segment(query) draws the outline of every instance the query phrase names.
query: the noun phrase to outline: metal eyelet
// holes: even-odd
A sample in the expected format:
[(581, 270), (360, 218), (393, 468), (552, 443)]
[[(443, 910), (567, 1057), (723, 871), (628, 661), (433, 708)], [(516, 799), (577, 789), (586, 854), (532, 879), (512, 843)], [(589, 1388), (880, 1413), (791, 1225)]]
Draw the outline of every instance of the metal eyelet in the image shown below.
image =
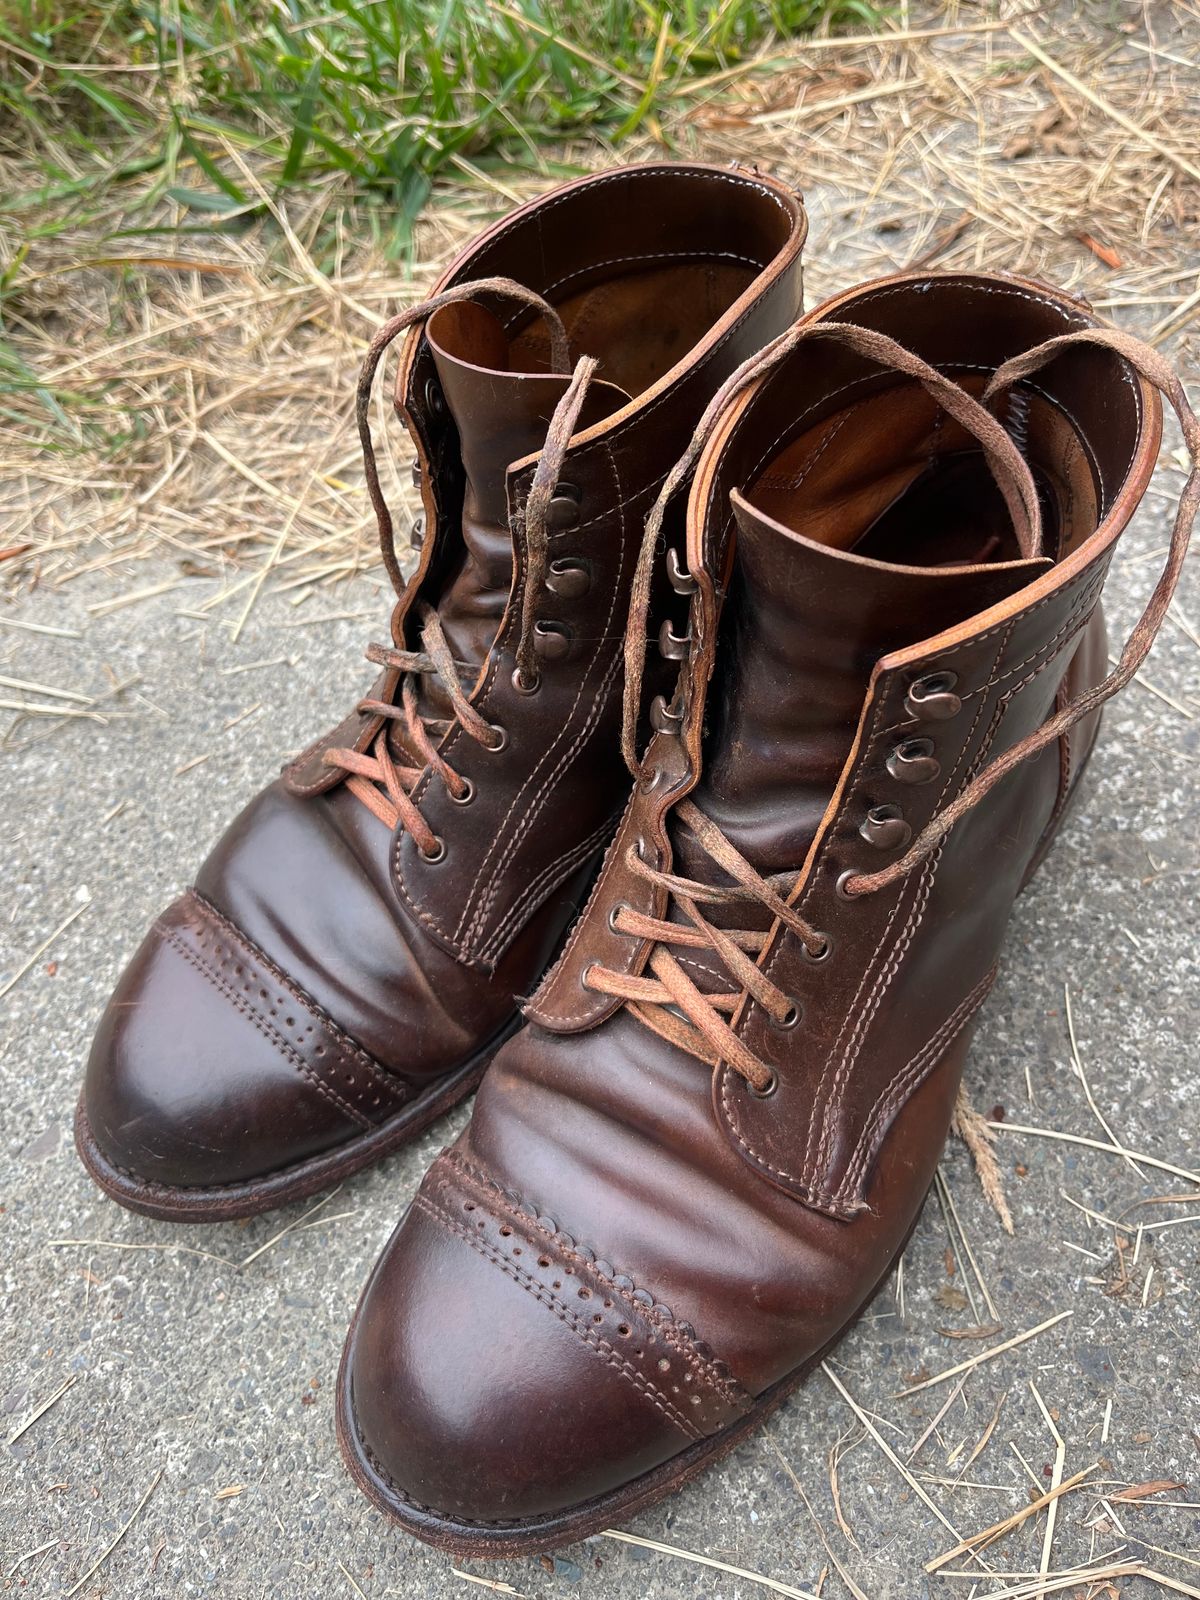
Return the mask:
[(526, 681), (523, 675), (522, 668), (514, 668), (511, 679), (514, 689), (521, 695), (530, 696), (537, 693), (541, 684), (541, 678), (539, 674), (534, 674), (530, 680)]
[(958, 681), (955, 673), (948, 671), (939, 671), (915, 679), (909, 687), (906, 698), (906, 709), (910, 715), (919, 720), (947, 720), (957, 715), (962, 709), (962, 698), (952, 691)]
[(464, 779), (465, 787), (461, 793), (457, 794), (449, 790), (451, 802), (462, 807), (468, 805), (474, 800), (476, 793), (476, 784), (469, 778)]
[(665, 619), (661, 627), (658, 637), (658, 650), (663, 659), (670, 661), (682, 661), (686, 656), (691, 637), (690, 630), (680, 636), (673, 632), (670, 619)]
[(446, 404), (444, 396), (439, 384), (431, 377), (425, 385), (424, 395), (426, 405), (431, 413), (436, 416), (440, 416), (445, 412)]
[(855, 869), (846, 869), (840, 873), (835, 883), (835, 892), (840, 899), (851, 901), (858, 897), (848, 893), (848, 885), (851, 880), (859, 875)]
[(680, 731), (684, 718), (682, 706), (677, 708), (674, 701), (669, 705), (662, 694), (655, 696), (651, 704), (650, 719), (652, 727), (658, 732), (676, 736)]
[(770, 1068), (767, 1082), (762, 1088), (756, 1088), (753, 1084), (748, 1085), (749, 1091), (755, 1098), (762, 1099), (770, 1098), (775, 1093), (779, 1086), (778, 1074)]
[(771, 1026), (781, 1031), (788, 1031), (797, 1026), (801, 1017), (801, 1007), (797, 1002), (791, 1001), (787, 1010), (781, 1019), (770, 1018)]
[(547, 525), (553, 532), (562, 532), (577, 525), (580, 517), (582, 494), (577, 486), (560, 481), (555, 487), (555, 491), (548, 504), (546, 518)]
[(888, 773), (899, 782), (912, 785), (924, 784), (938, 777), (942, 768), (934, 754), (934, 744), (929, 738), (912, 738), (903, 741), (895, 747), (887, 759), (886, 766)]
[(672, 588), (678, 594), (687, 596), (696, 592), (698, 584), (694, 576), (682, 566), (676, 549), (672, 546), (667, 550), (666, 563), (668, 578)]
[(409, 533), (409, 546), (415, 552), (419, 552), (423, 546), (425, 535), (425, 518), (423, 514), (418, 514), (412, 521)]
[(664, 774), (662, 768), (655, 768), (652, 772), (642, 775), (639, 781), (639, 787), (642, 793), (648, 794), (653, 792), (663, 780)]
[(411, 480), (414, 488), (420, 488), (423, 481), (423, 474), (420, 457), (415, 455), (412, 459), (410, 469)]
[(445, 840), (439, 836), (435, 836), (433, 850), (427, 851), (418, 845), (418, 852), (423, 860), (428, 864), (435, 864), (440, 862), (445, 858), (447, 851)]
[(808, 947), (802, 943), (801, 948), (802, 959), (811, 964), (818, 964), (828, 959), (833, 947), (833, 942), (828, 934), (819, 935), (821, 942), (815, 951), (810, 951)]
[(587, 594), (591, 586), (591, 567), (587, 561), (574, 558), (559, 558), (550, 562), (545, 587), (562, 600), (577, 600)]
[(540, 620), (535, 623), (533, 640), (535, 652), (540, 659), (551, 661), (561, 660), (570, 655), (572, 644), (572, 632), (566, 625), (557, 621)]
[(899, 806), (886, 804), (870, 807), (859, 829), (860, 836), (874, 848), (886, 851), (901, 848), (907, 844), (912, 836), (912, 827), (906, 822)]
[(508, 730), (499, 724), (490, 724), (490, 731), (495, 737), (494, 742), (484, 746), (492, 753), (497, 753), (505, 749), (508, 743)]
[(608, 925), (611, 930), (618, 935), (628, 937), (617, 926), (617, 921), (621, 912), (630, 908), (623, 902), (619, 902), (610, 912), (608, 918)]

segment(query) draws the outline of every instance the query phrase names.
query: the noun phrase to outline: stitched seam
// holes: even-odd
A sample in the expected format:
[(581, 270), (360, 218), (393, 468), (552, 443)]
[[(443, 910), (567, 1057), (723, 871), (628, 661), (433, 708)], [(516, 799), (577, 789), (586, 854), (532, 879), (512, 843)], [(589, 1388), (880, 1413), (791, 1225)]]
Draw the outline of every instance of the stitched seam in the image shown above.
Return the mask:
[(985, 999), (994, 981), (997, 969), (994, 965), (983, 978), (910, 1061), (874, 1107), (847, 1167), (846, 1174), (837, 1191), (840, 1198), (849, 1199), (858, 1186), (865, 1169), (874, 1153), (877, 1129), (888, 1123), (944, 1053)]
[[(536, 789), (532, 787), (543, 768), (552, 760), (582, 702), (588, 682), (603, 656), (614, 619), (624, 566), (627, 532), (624, 518), (620, 516), (616, 569), (617, 577), (611, 589), (599, 643), (580, 680), (577, 692), (556, 736), (522, 784), (496, 830), (496, 835), (468, 893), (464, 910), (457, 932), (468, 946), (481, 935), (483, 925), (492, 908), (504, 870), (503, 860), (496, 866), (465, 935), (462, 926), (491, 859), (499, 854), (502, 839), (505, 843), (507, 859), (511, 859), (537, 819), (558, 782), (588, 741), (608, 704), (611, 686), (622, 662), (621, 651), (614, 651), (607, 668), (603, 670), (580, 729)], [(525, 810), (511, 840), (506, 833), (507, 825), (521, 802), (525, 800)], [(619, 478), (611, 452), (607, 450), (608, 462), (619, 494)]]
[[(619, 577), (610, 597), (609, 609), (599, 647), (584, 674), (563, 727), (548, 751), (544, 752), (533, 772), (526, 777), (496, 831), (496, 838), (480, 866), (466, 896), (457, 927), (452, 930), (443, 926), (415, 900), (402, 874), (400, 853), (402, 838), (398, 831), (392, 850), (393, 879), (400, 895), (420, 921), (439, 938), (454, 946), (468, 964), (487, 965), (479, 952), (472, 952), (472, 941), (476, 936), (481, 913), (478, 908), (465, 935), (462, 927), (471, 910), (471, 903), (491, 856), (498, 848), (509, 818), (537, 771), (549, 758), (584, 695), (588, 677), (602, 652), (616, 604), (616, 594), (620, 585)], [(525, 585), (529, 579), (520, 541), (514, 538), (514, 549), (520, 557), (520, 582), (509, 599), (510, 617), (519, 616)], [(488, 698), (496, 677), (502, 651), (494, 647), (492, 661), (485, 682), (472, 702), (478, 707), (489, 707)], [(587, 721), (564, 759), (569, 762), (589, 735), (600, 713), (595, 700)], [(459, 735), (457, 724), (443, 744), (442, 753), (448, 760)], [(412, 792), (414, 803), (418, 803), (428, 781), (428, 768)], [(621, 552), (623, 556), (625, 541), (624, 518), (621, 518)], [(615, 671), (621, 660), (616, 653), (609, 673)], [(607, 679), (600, 684), (601, 695), (607, 689)]]
[[(716, 342), (703, 351), (692, 371), (683, 373), (658, 397), (613, 433), (605, 443), (610, 444), (612, 439), (622, 439), (635, 426), (640, 427), (651, 414), (667, 402), (677, 398), (678, 385), (705, 364), (732, 339), (750, 317), (760, 309), (763, 298), (783, 282), (782, 271), (774, 273), (771, 282), (756, 289), (752, 301), (741, 315)], [(788, 241), (760, 269), (757, 283), (772, 270), (773, 266), (791, 245), (797, 231), (794, 225), (790, 229)], [(779, 197), (771, 194), (771, 198), (782, 212), (793, 221)], [(730, 179), (758, 192), (763, 193), (756, 185), (740, 180)]]
[[(586, 684), (602, 658), (614, 617), (624, 568), (627, 534), (624, 516), (618, 518), (619, 540), (616, 561), (617, 581), (612, 585), (599, 643), (581, 678), (578, 691), (557, 735), (523, 783), (496, 832), (496, 836), (468, 893), (465, 917), (492, 855), (497, 854), (509, 820), (533, 783), (542, 767), (551, 760), (583, 698)], [(541, 812), (559, 780), (591, 736), (608, 702), (611, 686), (622, 660), (621, 651), (615, 651), (601, 678), (580, 730), (542, 782), (541, 788), (531, 794), (524, 813), (506, 852), (510, 861)], [(492, 909), (504, 869), (503, 862), (496, 867), (463, 940), (468, 945), (481, 937), (483, 925)], [(612, 479), (619, 497), (620, 481), (611, 449), (605, 448)]]
[[(615, 182), (628, 181), (639, 182), (639, 174), (623, 170), (600, 175), (579, 189), (555, 195), (549, 194), (531, 203), (530, 210), (523, 215), (517, 214), (495, 232), (488, 242), (489, 248), (537, 217), (538, 225), (552, 211), (561, 205), (579, 201), (585, 194), (590, 195)], [(687, 173), (688, 179), (702, 185), (712, 182), (724, 182), (737, 187), (750, 189), (764, 199), (770, 199), (789, 221), (794, 220), (780, 197), (769, 187), (739, 174), (706, 169)], [(661, 164), (652, 168), (654, 179), (645, 174), (640, 181), (652, 183), (665, 177), (669, 169)]]
[[(598, 839), (606, 837), (612, 826), (611, 816), (582, 843), (573, 847), (540, 873), (532, 886), (519, 895), (487, 939), (482, 938), (486, 919), (499, 893), (500, 881), (507, 863), (497, 865), (486, 897), (477, 912), (467, 939), (481, 939), (480, 952), (493, 949), (517, 917), (523, 904), (544, 878), (552, 875), (564, 862), (577, 860), (594, 848)], [(618, 653), (613, 658), (589, 710), (585, 724), (570, 747), (561, 756), (555, 771), (548, 777), (530, 811), (522, 818), (510, 843), (510, 858), (530, 831), (536, 817), (545, 806), (563, 774), (569, 769), (579, 751), (590, 739), (608, 703), (611, 686), (621, 666), (621, 657)]]
[(236, 946), (258, 963), (263, 969), (327, 1034), (342, 1054), (350, 1059), (371, 1077), (372, 1081), (394, 1096), (404, 1099), (410, 1086), (392, 1074), (373, 1058), (255, 944), (205, 897), (194, 888), (187, 891), (187, 895), (210, 921), (218, 926)]
[[(1021, 299), (1033, 304), (1040, 305), (1061, 316), (1075, 319), (1077, 326), (1090, 327), (1096, 326), (1096, 320), (1082, 307), (1073, 311), (1051, 298), (1014, 285), (982, 283), (970, 280), (970, 275), (962, 275), (958, 277), (959, 284), (967, 280), (971, 289), (984, 295)], [(878, 302), (913, 292), (911, 285), (896, 285), (867, 292), (859, 299), (858, 304)], [(1128, 364), (1122, 360), (1119, 364), (1122, 379), (1133, 393), (1140, 427), (1142, 419), (1142, 410), (1140, 389), (1129, 370)]]
[(319, 1093), (347, 1117), (364, 1129), (371, 1129), (372, 1123), (318, 1077), (297, 1051), (270, 1023), (247, 1004), (226, 981), (208, 967), (183, 941), (174, 930), (160, 924), (158, 930), (162, 938), (201, 975), (283, 1055)]
[[(752, 267), (760, 274), (769, 264), (756, 258), (727, 251), (665, 251), (616, 257), (593, 263), (555, 280), (543, 292), (543, 297), (548, 298), (557, 290), (578, 278), (602, 271), (610, 267), (643, 262), (659, 261), (680, 262), (696, 259), (707, 261), (725, 260)], [(517, 319), (512, 318), (509, 327)]]
[(853, 1032), (824, 1099), (824, 1111), (816, 1155), (816, 1166), (822, 1170), (829, 1164), (836, 1113), (841, 1110), (840, 1097), (860, 1057), (864, 1040), (923, 921), (942, 851), (940, 847), (924, 866), (901, 934), (892, 946), (882, 969), (876, 976), (872, 995), (857, 1017)]
[(490, 962), (497, 961), (517, 928), (536, 906), (586, 860), (595, 854), (611, 836), (615, 825), (615, 818), (611, 816), (573, 849), (561, 855), (538, 875), (517, 898), (503, 922), (499, 924), (488, 941), (479, 950), (480, 959)]
[[(1012, 685), (998, 701), (990, 726), (970, 766), (969, 775), (976, 773), (989, 753), (1004, 712), (1014, 695), (1033, 681), (1066, 646), (1073, 628), (1077, 631), (1090, 617), (1089, 602), (1093, 600), (1102, 586), (1107, 568), (1082, 589), (1069, 616), (1052, 638), (1003, 674), (996, 674), (994, 665), (988, 686), (994, 686), (1009, 679), (1040, 656), (1045, 657), (1023, 679)], [(745, 1137), (729, 1094), (729, 1072), (726, 1068), (722, 1084), (722, 1102), (730, 1127), (741, 1145), (756, 1161), (778, 1175), (788, 1177), (788, 1171), (768, 1163)], [(831, 839), (836, 833), (850, 801), (854, 786), (849, 784), (842, 805), (830, 826), (802, 902), (806, 903), (817, 882), (817, 868), (825, 858)], [(844, 1074), (841, 1065), (825, 1104), (821, 1137), (817, 1152), (818, 1164), (828, 1157), (828, 1142), (831, 1132), (831, 1115), (835, 1093)], [(969, 737), (960, 750), (960, 756), (953, 773), (943, 788), (938, 803), (944, 798), (955, 778), (986, 703), (981, 697)], [(922, 918), (932, 886), (933, 876), (942, 853), (940, 848), (923, 871), (924, 898), (919, 905)], [(988, 631), (992, 634), (1005, 633), (1005, 640), (998, 648), (996, 655), (997, 662), (1022, 613), (1018, 613), (1006, 623)], [(893, 956), (883, 989), (872, 1001), (871, 1013), (873, 1017), (899, 966), (899, 956)], [(906, 952), (920, 920), (912, 922), (918, 908), (915, 903), (904, 935)], [(773, 970), (782, 948), (782, 939), (772, 950), (765, 968), (769, 975)], [(874, 731), (861, 759), (860, 772), (874, 744), (876, 736)], [(815, 1099), (814, 1110), (810, 1113), (808, 1149), (815, 1120)], [(881, 697), (875, 723), (877, 727), (887, 695)], [(847, 1185), (844, 1177), (837, 1191), (844, 1194)], [(1031, 611), (1048, 602), (1042, 601)]]
[[(773, 274), (769, 283), (761, 285), (742, 313), (716, 341), (700, 354), (690, 371), (684, 372), (656, 399), (635, 413), (628, 423), (602, 441), (612, 460), (613, 440), (624, 437), (633, 425), (642, 430), (651, 415), (666, 402), (676, 400), (679, 384), (711, 364), (716, 355), (760, 308), (765, 296), (784, 283), (781, 269)], [(719, 181), (750, 190), (760, 197), (770, 199), (787, 219), (789, 226), (787, 242), (761, 268), (756, 283), (766, 276), (802, 230), (803, 218), (792, 213), (777, 194), (765, 186), (732, 173), (705, 172), (705, 181)], [(391, 855), (393, 881), (401, 897), (423, 924), (443, 938), (450, 938), (416, 903), (403, 878), (400, 856), (401, 839), (398, 832)], [(499, 651), (473, 703), (484, 704), (494, 682), (499, 664)], [(489, 249), (530, 220), (528, 215), (516, 218), (489, 240)], [(578, 198), (578, 193), (569, 193), (546, 202), (538, 214), (539, 224), (557, 206)], [(597, 179), (587, 192), (592, 193), (607, 183), (621, 180), (623, 174)], [(458, 737), (457, 726), (449, 734), (442, 753), (448, 757)], [(427, 781), (427, 773), (414, 788), (412, 799), (417, 803)], [(515, 609), (519, 594), (510, 595), (510, 608)]]
[(652, 1385), (604, 1339), (596, 1336), (570, 1308), (525, 1272), (460, 1224), (459, 1220), (421, 1191), (413, 1201), (414, 1206), (461, 1240), (551, 1311), (562, 1324), (574, 1333), (587, 1350), (624, 1378), (668, 1420), (691, 1440), (697, 1441), (705, 1437)]
[[(705, 1356), (693, 1341), (689, 1340), (673, 1317), (666, 1316), (657, 1304), (646, 1306), (632, 1296), (636, 1289), (626, 1291), (609, 1275), (599, 1270), (594, 1251), (591, 1259), (574, 1245), (568, 1246), (560, 1232), (546, 1225), (536, 1207), (526, 1200), (530, 1212), (509, 1206), (512, 1213), (529, 1232), (538, 1234), (552, 1244), (560, 1258), (580, 1265), (636, 1315), (651, 1321), (656, 1331), (696, 1376), (711, 1387), (731, 1408), (744, 1409), (754, 1402), (741, 1385), (728, 1374), (727, 1364)], [(507, 1202), (510, 1196), (495, 1180), (475, 1167), (456, 1149), (446, 1154), (446, 1164), (452, 1166), (464, 1182), (481, 1195), (498, 1195)], [(447, 1185), (445, 1174), (439, 1172), (437, 1181)], [(494, 1206), (487, 1207), (494, 1216)]]
[[(969, 767), (969, 776), (973, 777), (980, 769), (989, 754), (1006, 711), (1014, 696), (1049, 666), (1069, 641), (1071, 625), (1080, 623), (1080, 613), (1086, 603), (1086, 598), (1048, 644), (1027, 657), (1024, 666), (1045, 652), (1045, 658), (1022, 679), (1011, 686), (997, 702), (989, 727)], [(867, 1014), (856, 1025), (859, 1046), (897, 972), (923, 916), (943, 852), (940, 845), (923, 870), (919, 911), (915, 904), (901, 942), (893, 952)], [(827, 1099), (821, 1143), (818, 1150), (818, 1166), (830, 1160), (829, 1141), (832, 1135), (832, 1116), (837, 1094), (852, 1066), (848, 1051)], [(960, 756), (939, 797), (938, 806), (952, 787), (970, 741), (960, 747)], [(1020, 670), (1020, 666), (988, 681), (994, 684), (1005, 681)], [(846, 1192), (850, 1186), (849, 1170), (839, 1186), (839, 1192)], [(982, 699), (976, 718), (977, 725), (984, 704)]]
[[(998, 701), (990, 725), (969, 770), (972, 777), (977, 773), (989, 754), (998, 730), (1009, 705), (1016, 694), (1035, 680), (1061, 654), (1072, 635), (1067, 632), (1067, 623), (1055, 637), (1059, 647), (1040, 662), (1019, 682), (1013, 685)], [(856, 1155), (851, 1160), (839, 1188), (839, 1193), (847, 1194), (868, 1158), (867, 1142), (883, 1111), (895, 1110), (903, 1096), (902, 1085), (912, 1086), (914, 1063), (910, 1063), (881, 1101), (877, 1102), (858, 1142)], [(981, 985), (974, 990), (965, 1005), (974, 998), (974, 1005), (980, 1004), (994, 978), (994, 966)], [(940, 847), (929, 863), (929, 889), (942, 852)], [(1087, 617), (1080, 618), (1078, 609), (1071, 621), (1078, 622), (1077, 632), (1086, 623)], [(1040, 651), (1026, 659), (1032, 661)]]
[(558, 541), (574, 536), (608, 521), (613, 513), (622, 511), (642, 499), (648, 499), (665, 481), (667, 474), (663, 473), (658, 477), (646, 483), (603, 510), (595, 516), (576, 524), (573, 528), (552, 533), (551, 537)]
[[(750, 190), (761, 198), (770, 199), (789, 223), (788, 239), (760, 269), (755, 283), (760, 285), (743, 313), (700, 357), (696, 367), (708, 363), (722, 347), (730, 341), (746, 322), (761, 306), (763, 297), (783, 283), (782, 269), (774, 272), (770, 282), (764, 285), (761, 281), (793, 246), (797, 234), (801, 233), (801, 246), (794, 252), (799, 255), (803, 242), (803, 217), (792, 212), (774, 191), (760, 184), (732, 173), (721, 173), (705, 171), (703, 182), (719, 181)], [(634, 426), (639, 428), (656, 409), (677, 397), (678, 384), (692, 373), (681, 373), (675, 382), (613, 435), (622, 438)], [(542, 219), (557, 206), (579, 196), (567, 194), (546, 202), (540, 214)], [(515, 220), (495, 235), (490, 244), (496, 244), (511, 231), (529, 218)], [(588, 193), (592, 193), (606, 183), (617, 181), (628, 174), (615, 174), (597, 180)]]
[[(613, 839), (607, 850), (595, 884), (583, 911), (577, 919), (559, 956), (543, 976), (539, 990), (552, 987), (557, 981), (578, 944), (585, 925), (590, 919), (590, 907), (603, 896), (615, 861), (619, 858), (618, 845), (625, 819), (636, 795), (636, 788), (627, 803)], [(564, 1013), (538, 1008), (531, 999), (524, 1007), (524, 1015), (548, 1025), (557, 1022), (570, 1025), (585, 1019), (595, 1011), (597, 1002), (606, 1002), (608, 997), (585, 993), (584, 1006), (577, 1012)]]
[[(820, 1140), (816, 1159), (818, 1164), (828, 1148), (831, 1116), (837, 1091), (848, 1076), (860, 1049), (865, 1031), (860, 1004), (861, 997), (871, 979), (878, 959), (904, 903), (904, 894), (898, 897), (861, 981), (853, 1004), (847, 1011), (834, 1051), (840, 1047), (852, 1018), (858, 1017), (853, 1035), (827, 1095), (815, 1095), (810, 1120), (805, 1165), (815, 1180), (810, 1158), (818, 1105), (822, 1105)], [(933, 876), (943, 853), (943, 846), (939, 845), (933, 856), (923, 867), (914, 894), (902, 940), (909, 944), (923, 915), (932, 887)], [(986, 705), (986, 700), (981, 694), (970, 727), (960, 746), (953, 768), (946, 778), (932, 809), (935, 814), (953, 787), (972, 744)], [(884, 973), (875, 978), (877, 989), (870, 1003), (870, 1014), (873, 1019), (895, 972), (895, 965), (885, 961)], [(1013, 632), (1012, 625), (1002, 630), (1003, 637), (994, 654), (991, 670), (992, 676)], [(836, 833), (848, 809), (850, 797), (849, 791), (830, 831)], [(877, 988), (882, 980), (883, 989)]]

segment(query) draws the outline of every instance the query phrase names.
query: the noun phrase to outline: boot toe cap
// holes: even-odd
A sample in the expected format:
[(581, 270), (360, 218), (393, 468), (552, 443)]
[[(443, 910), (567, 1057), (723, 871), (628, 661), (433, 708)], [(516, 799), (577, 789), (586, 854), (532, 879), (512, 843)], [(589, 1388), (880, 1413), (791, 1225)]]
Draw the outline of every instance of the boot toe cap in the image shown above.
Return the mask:
[(734, 1384), (702, 1352), (690, 1328), (673, 1324), (668, 1311), (512, 1196), (478, 1181), (464, 1182), (451, 1156), (439, 1158), (387, 1248), (365, 1293), (348, 1345), (342, 1380), (343, 1438), (352, 1469), (380, 1505), (432, 1542), (485, 1530), (566, 1531), (591, 1508), (604, 1522), (606, 1501), (650, 1471), (699, 1443), (742, 1409)]
[(80, 1121), (85, 1160), (119, 1199), (121, 1178), (164, 1188), (203, 1188), (241, 1183), (326, 1149), (356, 1132), (360, 1124), (305, 1072), (302, 1053), (288, 1036), (289, 1018), (267, 986), (254, 952), (193, 893), (174, 903), (152, 928), (120, 980), (95, 1035), (84, 1084)]

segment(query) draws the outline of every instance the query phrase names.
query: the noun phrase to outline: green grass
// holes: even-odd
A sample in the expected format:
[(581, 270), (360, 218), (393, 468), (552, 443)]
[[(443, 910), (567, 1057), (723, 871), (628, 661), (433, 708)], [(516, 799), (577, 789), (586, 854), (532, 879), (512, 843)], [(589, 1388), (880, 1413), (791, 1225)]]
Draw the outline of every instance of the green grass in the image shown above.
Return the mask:
[(112, 196), (114, 182), (154, 174), (139, 186), (143, 212), (168, 197), (179, 205), (185, 227), (223, 228), (262, 208), (262, 196), (246, 178), (239, 156), (269, 194), (336, 178), (358, 206), (373, 208), (375, 234), (390, 248), (403, 249), (435, 179), (471, 177), (471, 167), (539, 163), (557, 141), (592, 130), (617, 143), (705, 86), (705, 80), (775, 39), (789, 39), (823, 22), (869, 24), (877, 14), (869, 0), (465, 0), (104, 0), (0, 0), (0, 151), (20, 154), (31, 179), (0, 198), (0, 208), (31, 238), (84, 218), (112, 216), (113, 232), (143, 231)]

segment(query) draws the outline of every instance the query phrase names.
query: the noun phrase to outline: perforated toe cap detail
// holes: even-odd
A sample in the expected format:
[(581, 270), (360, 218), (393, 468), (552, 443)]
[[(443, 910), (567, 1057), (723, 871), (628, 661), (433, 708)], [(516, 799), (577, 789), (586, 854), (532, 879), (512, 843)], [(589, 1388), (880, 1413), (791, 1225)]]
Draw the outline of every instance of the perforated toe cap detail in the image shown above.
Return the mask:
[(401, 1497), (418, 1507), (470, 1522), (493, 1524), (545, 1515), (583, 1503), (704, 1439), (750, 1408), (751, 1400), (690, 1327), (603, 1259), (451, 1153), (437, 1161), (376, 1271), (361, 1308), (349, 1376), (359, 1437), (374, 1468)]

